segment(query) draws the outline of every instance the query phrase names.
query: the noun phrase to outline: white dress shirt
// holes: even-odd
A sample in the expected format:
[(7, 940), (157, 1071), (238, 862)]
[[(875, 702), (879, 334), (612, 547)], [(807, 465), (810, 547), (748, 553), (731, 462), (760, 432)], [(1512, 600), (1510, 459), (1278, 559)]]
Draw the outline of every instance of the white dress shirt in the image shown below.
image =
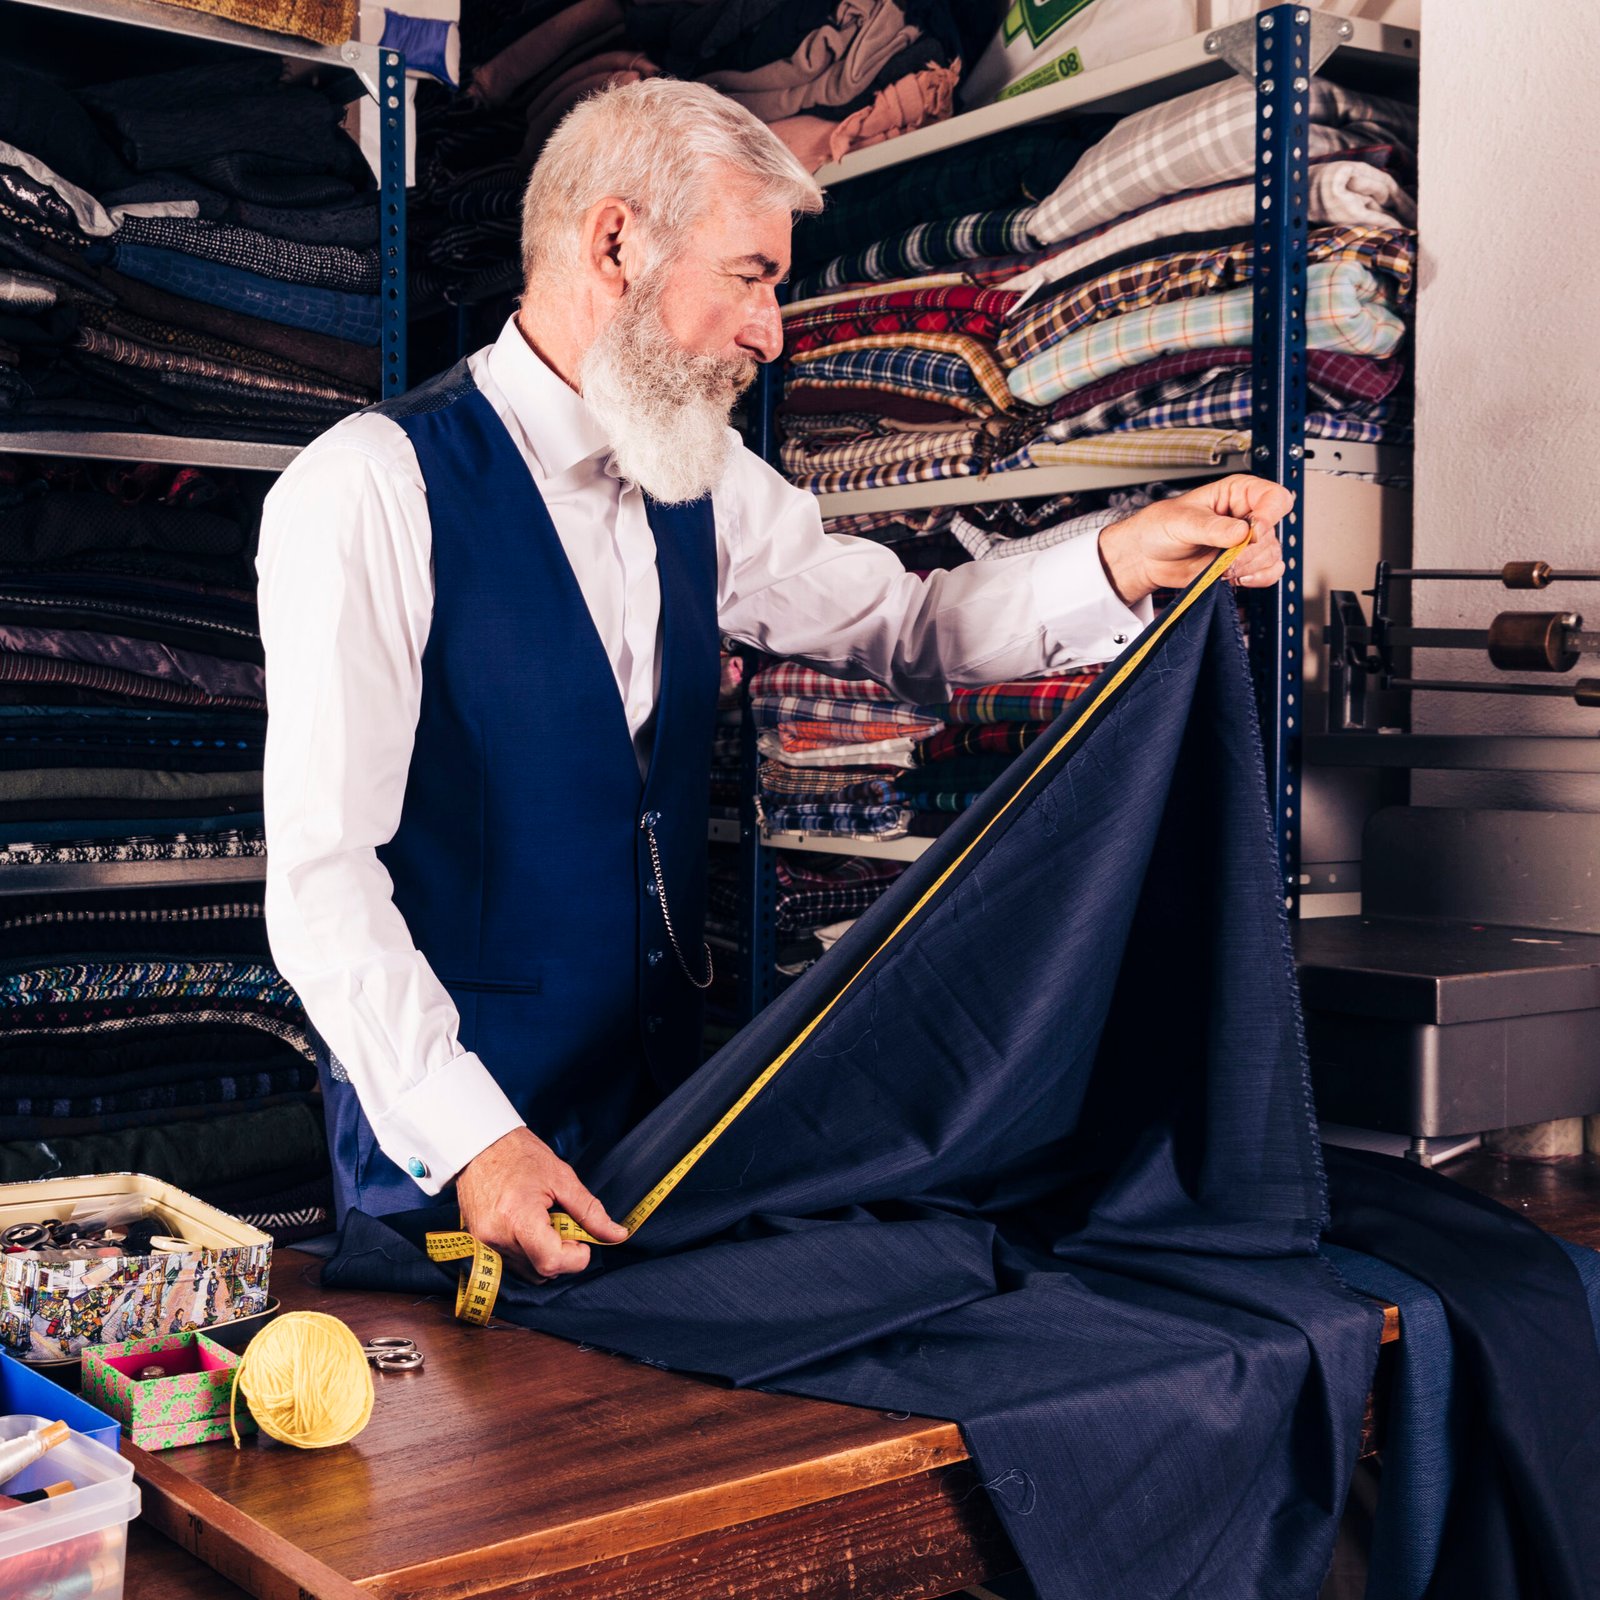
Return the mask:
[[(352, 1082), (381, 1147), (403, 1169), (425, 1169), (418, 1187), (433, 1195), (479, 1152), (522, 1121), (485, 1064), (458, 1042), (459, 1014), (393, 905), (391, 879), (374, 852), (397, 831), (421, 702), (421, 663), (432, 616), (431, 531), (424, 483), (409, 438), (393, 420), (361, 413), (341, 421), (298, 456), (267, 496), (257, 566), (269, 709), (263, 792), (268, 844), (266, 918), (273, 956)], [(1129, 609), (1108, 585), (1093, 537), (1001, 562), (978, 562), (918, 579), (878, 543), (824, 534), (816, 502), (741, 445), (713, 495), (718, 565), (717, 615), (724, 633), (779, 656), (799, 656), (827, 670), (879, 679), (916, 703), (944, 701), (950, 686), (1030, 676), (1112, 657), (1149, 619), (1149, 603)], [(659, 585), (643, 494), (617, 474), (602, 429), (579, 395), (545, 365), (509, 320), (497, 341), (468, 358), (473, 378), (506, 426), (546, 505), (604, 644), (641, 760), (647, 755), (660, 670)]]

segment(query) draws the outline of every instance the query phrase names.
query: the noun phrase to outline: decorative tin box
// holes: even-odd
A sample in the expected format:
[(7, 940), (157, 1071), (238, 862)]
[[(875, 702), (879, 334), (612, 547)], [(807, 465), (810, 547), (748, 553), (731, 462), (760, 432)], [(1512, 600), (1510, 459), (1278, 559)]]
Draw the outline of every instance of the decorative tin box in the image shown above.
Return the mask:
[(28, 1252), (0, 1256), (0, 1346), (27, 1361), (46, 1362), (74, 1359), (89, 1345), (191, 1331), (266, 1309), (272, 1243), (268, 1235), (158, 1179), (136, 1174), (115, 1174), (0, 1185), (0, 1231), (13, 1222), (68, 1218), (81, 1204), (110, 1206), (137, 1196), (163, 1221), (164, 1229), (194, 1247), (185, 1251), (61, 1261)]
[[(124, 1422), (130, 1441), (146, 1449), (164, 1449), (230, 1437), (230, 1399), (240, 1357), (201, 1333), (190, 1332), (149, 1339), (139, 1339), (88, 1349), (82, 1357), (82, 1399)], [(241, 1435), (255, 1426), (242, 1399), (234, 1413)], [(141, 1379), (137, 1374), (151, 1366), (162, 1367), (165, 1377)]]

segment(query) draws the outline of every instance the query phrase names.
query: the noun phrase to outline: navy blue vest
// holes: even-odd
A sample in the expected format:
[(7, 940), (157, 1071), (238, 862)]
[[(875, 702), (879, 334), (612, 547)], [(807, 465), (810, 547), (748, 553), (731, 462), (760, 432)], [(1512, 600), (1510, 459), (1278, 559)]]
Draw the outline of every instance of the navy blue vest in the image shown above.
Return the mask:
[[(709, 498), (681, 508), (647, 504), (656, 545), (664, 639), (652, 762), (643, 781), (612, 668), (548, 512), (513, 441), (463, 364), (377, 409), (403, 427), (413, 443), (427, 491), (433, 545), (434, 617), (422, 661), (422, 704), (399, 828), (379, 853), (409, 932), (460, 1010), (460, 1043), (478, 1054), (531, 1128), (571, 1162), (602, 1153), (665, 1091), (700, 1061), (700, 997), (670, 948), (642, 824), (653, 817), (673, 925), (689, 968), (703, 980), (709, 770), (719, 676), (714, 527)], [(323, 1073), (340, 1217), (353, 1204), (372, 1214), (416, 1207), (424, 1199), (414, 1182), (379, 1149), (350, 1085)]]

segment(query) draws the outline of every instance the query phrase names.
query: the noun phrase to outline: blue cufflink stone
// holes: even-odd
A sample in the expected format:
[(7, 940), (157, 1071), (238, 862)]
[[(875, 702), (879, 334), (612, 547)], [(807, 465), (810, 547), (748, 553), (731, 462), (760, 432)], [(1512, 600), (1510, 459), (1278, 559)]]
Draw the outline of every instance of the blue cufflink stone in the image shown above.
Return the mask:
[(428, 1165), (419, 1157), (414, 1156), (407, 1161), (407, 1170), (412, 1177), (419, 1180), (424, 1179), (429, 1175)]

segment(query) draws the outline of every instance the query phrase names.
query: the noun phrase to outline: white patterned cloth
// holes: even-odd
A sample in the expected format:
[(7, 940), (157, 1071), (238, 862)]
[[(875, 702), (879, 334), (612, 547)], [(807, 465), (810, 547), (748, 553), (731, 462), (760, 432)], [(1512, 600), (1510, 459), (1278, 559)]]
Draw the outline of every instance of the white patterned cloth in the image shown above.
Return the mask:
[[(1061, 252), (997, 285), (1027, 294), (1041, 286), (1064, 279), (1132, 247), (1182, 235), (1249, 228), (1255, 220), (1255, 198), (1253, 181), (1190, 195), (1182, 195), (1078, 241), (1067, 241)], [(1312, 165), (1309, 180), (1309, 225), (1350, 225), (1383, 228), (1416, 226), (1417, 203), (1391, 174), (1365, 160), (1331, 160)], [(1013, 307), (1010, 315), (1017, 316), (1026, 298)]]
[[(1252, 174), (1255, 166), (1256, 96), (1254, 85), (1240, 77), (1161, 103), (1123, 119), (1100, 143), (1091, 148), (1053, 192), (1037, 206), (1028, 225), (1041, 244), (1066, 239), (1174, 194)], [(1417, 132), (1417, 109), (1382, 97), (1363, 95), (1316, 78), (1309, 91), (1310, 137), (1308, 154), (1312, 158), (1363, 145), (1384, 144), (1414, 152)]]

